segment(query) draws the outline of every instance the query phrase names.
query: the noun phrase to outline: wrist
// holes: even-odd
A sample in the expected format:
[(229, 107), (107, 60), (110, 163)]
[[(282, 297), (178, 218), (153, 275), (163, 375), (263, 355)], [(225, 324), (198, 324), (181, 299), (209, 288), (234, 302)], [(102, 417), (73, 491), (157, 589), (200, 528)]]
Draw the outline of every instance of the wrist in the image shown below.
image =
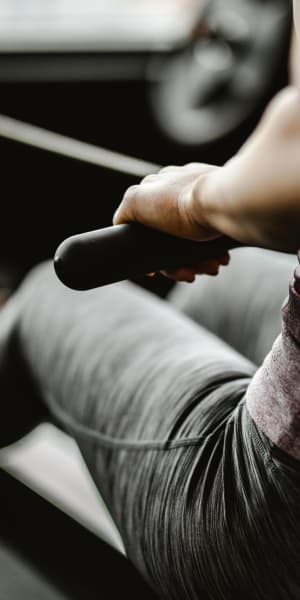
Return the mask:
[(192, 192), (191, 198), (193, 219), (200, 227), (214, 233), (227, 234), (228, 222), (231, 218), (229, 212), (229, 201), (226, 194), (225, 177), (225, 167), (215, 167), (207, 172), (200, 175), (195, 182)]

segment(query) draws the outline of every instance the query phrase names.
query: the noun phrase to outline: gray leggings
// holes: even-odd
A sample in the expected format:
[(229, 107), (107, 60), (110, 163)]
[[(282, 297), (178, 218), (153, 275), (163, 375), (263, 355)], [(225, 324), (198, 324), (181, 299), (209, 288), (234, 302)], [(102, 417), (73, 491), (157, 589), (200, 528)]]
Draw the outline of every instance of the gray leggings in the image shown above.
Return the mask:
[(200, 277), (194, 286), (177, 285), (166, 302), (128, 282), (84, 293), (70, 291), (56, 280), (51, 266), (47, 264), (34, 269), (2, 312), (0, 320), (0, 371), (2, 395), (2, 425), (0, 431), (2, 446), (14, 440), (41, 419), (51, 417), (76, 439), (89, 469), (119, 529), (129, 558), (161, 598), (181, 600), (266, 600), (295, 600), (300, 598), (299, 565), (300, 550), (299, 521), (300, 494), (299, 489), (300, 469), (297, 462), (283, 454), (258, 430), (247, 411), (244, 396), (252, 376), (280, 329), (280, 309), (296, 259), (271, 253), (244, 249), (233, 251), (232, 264), (217, 278)]

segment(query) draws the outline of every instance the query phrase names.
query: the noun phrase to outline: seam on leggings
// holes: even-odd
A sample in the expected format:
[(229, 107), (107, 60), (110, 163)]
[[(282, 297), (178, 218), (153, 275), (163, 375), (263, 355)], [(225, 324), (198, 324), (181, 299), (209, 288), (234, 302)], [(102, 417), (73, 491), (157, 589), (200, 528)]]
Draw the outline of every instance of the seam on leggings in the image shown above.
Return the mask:
[(159, 441), (151, 440), (143, 441), (135, 440), (124, 440), (112, 437), (86, 426), (81, 424), (62, 408), (58, 404), (48, 393), (47, 396), (47, 402), (55, 418), (64, 425), (64, 426), (74, 437), (78, 437), (91, 442), (96, 442), (100, 445), (107, 448), (113, 448), (131, 450), (149, 450), (164, 451), (193, 446), (200, 446), (208, 437), (201, 436), (186, 438), (182, 438), (179, 440), (171, 440), (167, 439)]
[[(126, 440), (109, 436), (80, 423), (63, 408), (59, 405), (52, 395), (47, 393), (47, 402), (55, 418), (74, 436), (90, 442), (96, 442), (103, 447), (110, 448), (132, 450), (145, 450), (164, 451), (175, 450), (179, 448), (192, 447), (200, 446), (209, 439), (210, 435), (190, 437), (173, 440), (167, 439), (158, 441), (154, 440), (148, 440), (144, 441), (136, 440)], [(240, 403), (244, 401), (244, 396), (234, 409), (237, 410)]]

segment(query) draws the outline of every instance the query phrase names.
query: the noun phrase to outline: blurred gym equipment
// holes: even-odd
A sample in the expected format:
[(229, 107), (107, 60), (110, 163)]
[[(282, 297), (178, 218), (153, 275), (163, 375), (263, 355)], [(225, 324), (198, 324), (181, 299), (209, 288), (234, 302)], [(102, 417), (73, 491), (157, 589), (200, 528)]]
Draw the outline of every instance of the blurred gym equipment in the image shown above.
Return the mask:
[(289, 40), (291, 5), (284, 0), (259, 1), (255, 0), (227, 0), (225, 4), (220, 0), (213, 0), (207, 4), (202, 17), (202, 26), (196, 30), (194, 38), (182, 54), (159, 63), (153, 69), (154, 79), (160, 77), (160, 81), (153, 89), (151, 94), (153, 111), (162, 130), (172, 139), (178, 143), (197, 146), (203, 146), (217, 142), (243, 125), (266, 100), (269, 94), (273, 93)]
[(58, 0), (54, 3), (35, 0), (20, 5), (18, 1), (0, 0), (0, 66), (1, 112), (99, 145), (159, 163), (180, 163), (195, 159), (195, 152), (199, 160), (221, 163), (233, 153), (253, 128), (267, 101), (287, 81), (287, 61), (291, 22), (291, 3), (284, 0), (227, 0), (226, 5), (220, 0), (163, 0), (152, 2), (145, 0), (116, 0), (109, 2)]

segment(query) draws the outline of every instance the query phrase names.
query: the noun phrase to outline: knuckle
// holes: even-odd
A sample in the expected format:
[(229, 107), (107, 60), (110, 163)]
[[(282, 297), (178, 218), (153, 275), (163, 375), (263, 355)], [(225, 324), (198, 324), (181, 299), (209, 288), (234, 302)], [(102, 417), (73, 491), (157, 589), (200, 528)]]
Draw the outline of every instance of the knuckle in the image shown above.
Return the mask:
[(130, 201), (135, 198), (139, 190), (139, 185), (132, 185), (134, 186), (130, 186), (126, 191), (123, 197), (123, 202), (126, 202)]
[(181, 167), (179, 167), (174, 165), (168, 165), (170, 166), (163, 167), (159, 172), (159, 174), (164, 174), (172, 172), (176, 170)]
[(195, 162), (190, 162), (185, 165), (186, 168), (191, 169), (199, 168), (199, 163)]
[(158, 176), (157, 174), (150, 174), (145, 177), (144, 178), (141, 183), (143, 184), (146, 183), (150, 183), (156, 181)]

